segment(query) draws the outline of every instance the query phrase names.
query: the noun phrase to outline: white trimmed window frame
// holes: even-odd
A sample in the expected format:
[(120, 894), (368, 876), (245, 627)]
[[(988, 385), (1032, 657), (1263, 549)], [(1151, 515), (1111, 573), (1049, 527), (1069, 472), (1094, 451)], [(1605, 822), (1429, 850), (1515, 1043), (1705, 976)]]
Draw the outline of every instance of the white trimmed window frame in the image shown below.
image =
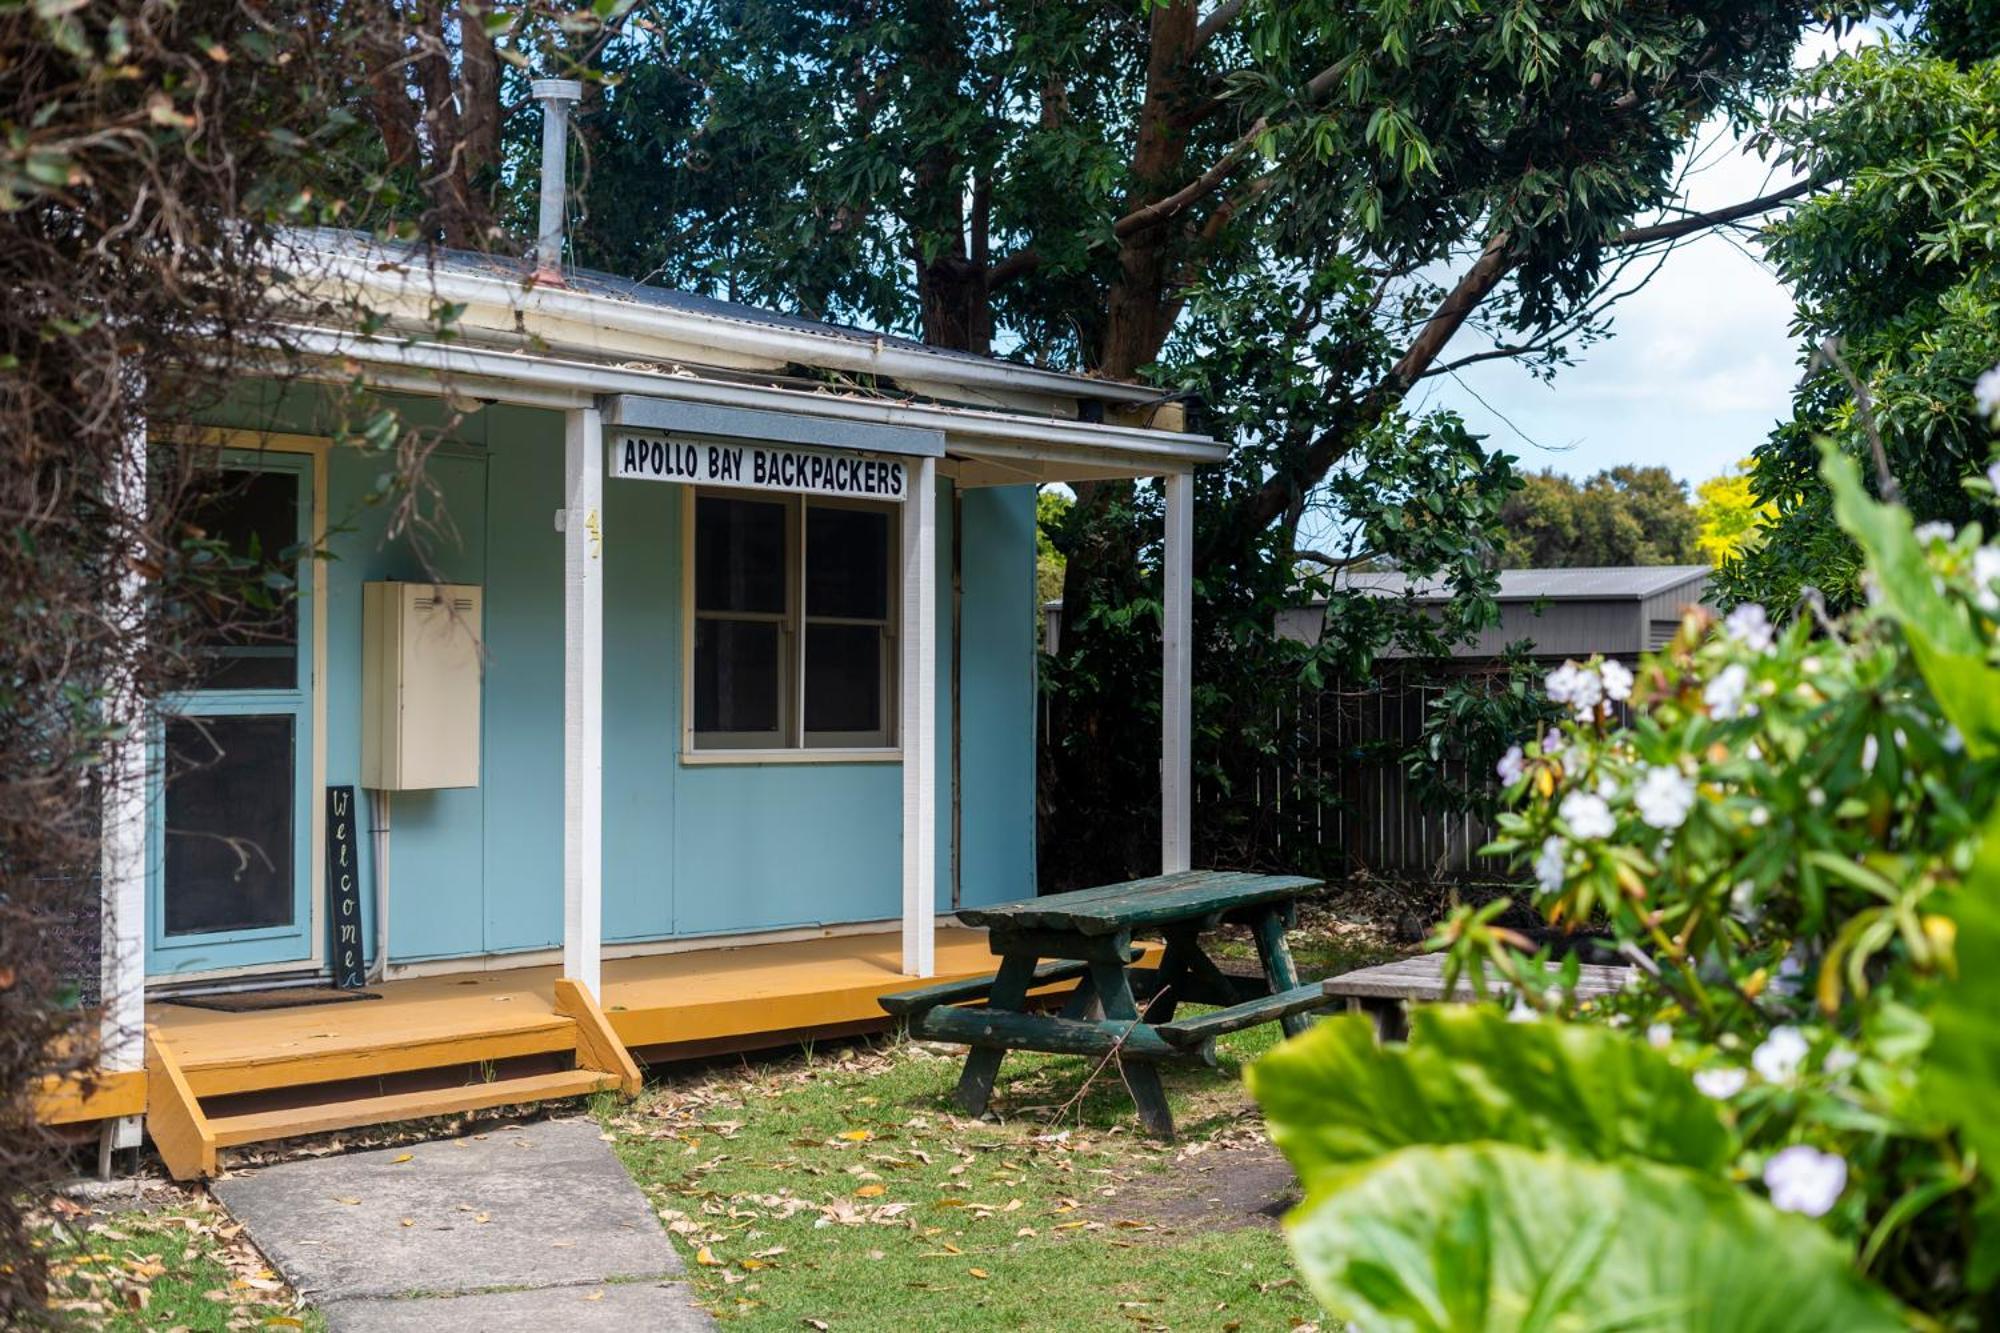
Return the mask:
[[(897, 504), (840, 498), (721, 487), (682, 486), (682, 642), (680, 763), (687, 766), (813, 763), (900, 762), (903, 754), (897, 732), (900, 649), (901, 523)], [(785, 513), (785, 597), (783, 613), (711, 612), (697, 610), (696, 557), (697, 500), (707, 496), (783, 506)], [(695, 728), (695, 639), (699, 620), (778, 622), (780, 644), (778, 722), (783, 745), (758, 744), (761, 733), (698, 733)], [(888, 526), (883, 617), (876, 619), (806, 615), (807, 512), (809, 508), (850, 509), (883, 514)], [(881, 729), (872, 733), (813, 733), (823, 739), (809, 743), (803, 728), (807, 628), (815, 624), (880, 626), (882, 634), (879, 675)]]

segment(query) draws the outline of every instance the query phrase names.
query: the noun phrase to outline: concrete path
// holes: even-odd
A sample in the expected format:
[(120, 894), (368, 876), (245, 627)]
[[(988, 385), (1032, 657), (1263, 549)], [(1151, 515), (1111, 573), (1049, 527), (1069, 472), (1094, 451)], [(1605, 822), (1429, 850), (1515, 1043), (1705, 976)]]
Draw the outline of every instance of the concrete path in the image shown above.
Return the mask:
[(694, 1305), (681, 1263), (655, 1215), (590, 1119), (569, 1119), (500, 1127), (472, 1136), (286, 1163), (216, 1180), (211, 1189), (294, 1288), (324, 1312), (331, 1333), (392, 1333), (414, 1329), (560, 1330), (564, 1333), (707, 1330), (714, 1324)]

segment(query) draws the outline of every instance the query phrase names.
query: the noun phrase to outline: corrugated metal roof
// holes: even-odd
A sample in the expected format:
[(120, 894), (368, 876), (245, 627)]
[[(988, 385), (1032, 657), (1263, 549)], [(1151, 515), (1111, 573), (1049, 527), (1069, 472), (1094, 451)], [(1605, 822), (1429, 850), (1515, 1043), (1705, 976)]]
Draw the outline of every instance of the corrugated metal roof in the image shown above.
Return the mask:
[[(998, 363), (1058, 376), (1072, 383), (1077, 395), (1119, 401), (1159, 401), (1171, 395), (1156, 388), (1108, 380), (967, 351), (932, 346), (908, 337), (795, 316), (760, 307), (647, 284), (600, 271), (568, 266), (562, 271), (566, 290), (700, 316), (867, 345), (882, 345), (949, 363)], [(440, 271), (526, 283), (533, 268), (530, 260), (441, 247), (429, 250), (407, 243), (378, 240), (359, 232), (317, 227), (300, 233), (311, 248), (370, 257), (401, 265), (435, 264)], [(950, 373), (941, 364), (940, 375)]]
[[(1639, 600), (1705, 580), (1713, 571), (1706, 565), (1670, 565), (1498, 570), (1499, 601), (1573, 600)], [(1337, 576), (1337, 586), (1398, 597), (1412, 592), (1418, 600), (1441, 600), (1454, 594), (1445, 580), (1434, 578), (1414, 581), (1406, 574), (1393, 571), (1367, 571)]]

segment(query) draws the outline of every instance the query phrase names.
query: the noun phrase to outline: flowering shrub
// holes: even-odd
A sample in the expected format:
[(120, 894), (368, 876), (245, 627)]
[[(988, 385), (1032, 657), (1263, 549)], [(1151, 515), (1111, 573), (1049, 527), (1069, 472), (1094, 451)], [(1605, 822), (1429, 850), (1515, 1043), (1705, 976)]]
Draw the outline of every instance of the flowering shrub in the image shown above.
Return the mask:
[[(1851, 461), (1830, 453), (1824, 469), (1843, 525), (1867, 554), (1870, 605), (1836, 622), (1807, 610), (1780, 629), (1760, 606), (1688, 614), (1671, 643), (1637, 663), (1567, 662), (1546, 683), (1567, 718), (1501, 758), (1509, 805), (1495, 846), (1532, 871), (1535, 904), (1551, 923), (1602, 932), (1635, 969), (1635, 982), (1613, 1000), (1579, 1001), (1576, 968), (1496, 924), (1500, 905), (1461, 912), (1439, 934), (1451, 974), (1511, 993), (1514, 1023), (1492, 1010), (1415, 1014), (1410, 1045), (1377, 1048), (1353, 1020), (1326, 1020), (1252, 1069), (1253, 1086), (1309, 1191), (1291, 1226), (1294, 1246), (1321, 1301), (1369, 1329), (1520, 1327), (1562, 1314), (1605, 1326), (1793, 1329), (2000, 1325), (2000, 1205), (1987, 1164), (2000, 1161), (2000, 630), (2000, 551), (1979, 529), (1913, 528), (1906, 511), (1867, 498)], [(1725, 1234), (1758, 1256), (1748, 1269), (1717, 1258)], [(1993, 498), (2000, 474), (1967, 486)], [(1576, 1133), (1593, 1114), (1621, 1122)]]

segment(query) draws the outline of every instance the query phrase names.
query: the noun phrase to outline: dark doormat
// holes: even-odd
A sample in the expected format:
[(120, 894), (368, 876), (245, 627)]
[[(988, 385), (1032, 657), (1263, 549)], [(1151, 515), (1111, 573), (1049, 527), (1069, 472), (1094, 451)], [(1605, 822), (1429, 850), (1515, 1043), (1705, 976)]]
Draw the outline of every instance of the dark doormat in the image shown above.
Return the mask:
[(380, 992), (329, 987), (291, 987), (256, 991), (233, 992), (194, 996), (177, 997), (163, 1002), (188, 1007), (229, 1012), (252, 1012), (381, 998)]

